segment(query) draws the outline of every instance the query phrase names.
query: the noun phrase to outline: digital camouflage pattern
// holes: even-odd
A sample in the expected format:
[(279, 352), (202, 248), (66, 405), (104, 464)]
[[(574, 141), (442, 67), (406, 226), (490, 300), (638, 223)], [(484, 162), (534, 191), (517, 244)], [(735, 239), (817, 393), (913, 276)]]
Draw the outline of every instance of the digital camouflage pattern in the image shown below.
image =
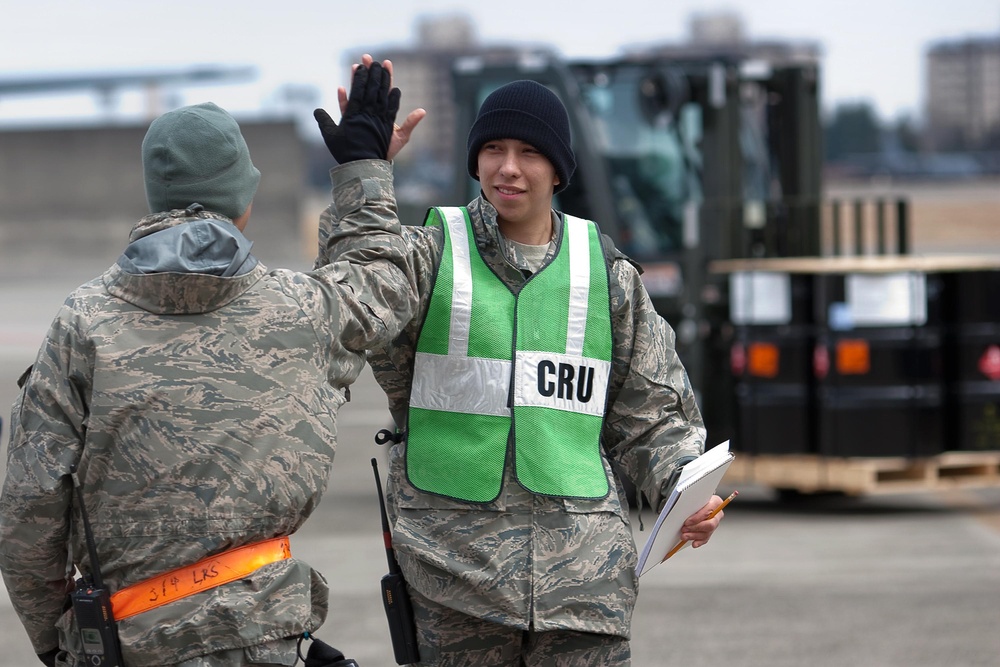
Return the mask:
[(413, 595), (420, 655), (419, 667), (484, 667), (522, 667), (526, 664), (550, 667), (625, 667), (631, 664), (631, 650), (629, 641), (624, 637), (572, 631), (537, 633), (526, 633), (522, 630), (476, 618), (435, 603), (415, 593)]
[[(637, 588), (635, 544), (630, 530), (628, 507), (622, 485), (601, 500), (575, 500), (534, 495), (513, 481), (509, 454), (501, 497), (489, 504), (466, 503), (421, 492), (407, 482), (404, 443), (391, 448), (388, 487), (394, 545), (409, 585), (427, 598), (465, 613), (521, 629), (586, 631), (628, 637)], [(673, 329), (655, 312), (635, 267), (604, 238), (609, 264), (614, 341), (611, 386), (603, 434), (605, 471), (611, 476), (612, 464), (658, 508), (668, 491), (669, 477), (679, 460), (702, 453), (706, 431), (686, 372), (676, 353)], [(374, 375), (387, 394), (395, 424), (405, 427), (415, 345), (444, 245), (441, 229), (404, 225), (403, 236), (413, 259), (420, 301), (417, 314), (393, 343), (368, 354)], [(501, 279), (515, 291), (529, 276), (527, 260), (498, 231), (495, 209), (481, 196), (468, 205), (479, 252)], [(557, 214), (555, 238), (561, 235), (562, 216)], [(556, 246), (551, 243), (546, 261), (552, 258)]]
[[(118, 264), (72, 293), (56, 316), (14, 408), (6, 478), (0, 502), (0, 566), (14, 606), (38, 654), (60, 646), (78, 656), (80, 646), (71, 612), (63, 612), (74, 564), (85, 573), (91, 570), (69, 473), (77, 465), (107, 587), (112, 591), (237, 546), (295, 532), (316, 508), (326, 488), (335, 451), (337, 409), (349, 398), (348, 389), (364, 366), (364, 349), (391, 341), (411, 317), (417, 302), (409, 261), (399, 233), (389, 162), (366, 161), (337, 167), (331, 172), (337, 221), (326, 226), (328, 265), (310, 273), (268, 269), (259, 263), (247, 273), (227, 278), (200, 273), (128, 274)], [(136, 667), (177, 663), (205, 654), (256, 646), (316, 629), (326, 618), (328, 591), (323, 576), (296, 558), (291, 559), (264, 566), (247, 577), (119, 622), (125, 662)], [(209, 212), (175, 211), (147, 216), (132, 231), (130, 241), (196, 219), (221, 218)]]

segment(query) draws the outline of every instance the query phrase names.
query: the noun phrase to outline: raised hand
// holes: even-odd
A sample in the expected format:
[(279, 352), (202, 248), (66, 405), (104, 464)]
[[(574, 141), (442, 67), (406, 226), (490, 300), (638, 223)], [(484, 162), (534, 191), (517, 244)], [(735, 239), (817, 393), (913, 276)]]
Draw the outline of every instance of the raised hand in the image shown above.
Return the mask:
[(389, 159), (390, 144), (395, 130), (395, 118), (399, 106), (400, 90), (391, 88), (391, 71), (367, 57), (367, 63), (364, 58), (362, 65), (354, 67), (350, 96), (341, 88), (338, 92), (342, 116), (339, 126), (324, 109), (315, 109), (314, 115), (324, 140), (333, 157), (340, 163), (363, 159)]
[[(419, 122), (425, 117), (427, 112), (420, 107), (410, 112), (405, 119), (402, 126), (394, 124), (392, 134), (387, 152), (386, 159), (391, 160), (397, 155), (408, 142), (413, 131)], [(338, 99), (342, 115), (346, 112), (349, 102), (348, 95), (345, 88), (341, 87), (338, 90)], [(370, 55), (364, 54), (361, 65), (355, 64), (353, 71), (357, 71), (360, 67), (370, 67), (374, 61)], [(393, 66), (391, 60), (384, 60), (382, 64), (383, 69), (389, 73), (391, 87), (391, 79), (393, 72)]]

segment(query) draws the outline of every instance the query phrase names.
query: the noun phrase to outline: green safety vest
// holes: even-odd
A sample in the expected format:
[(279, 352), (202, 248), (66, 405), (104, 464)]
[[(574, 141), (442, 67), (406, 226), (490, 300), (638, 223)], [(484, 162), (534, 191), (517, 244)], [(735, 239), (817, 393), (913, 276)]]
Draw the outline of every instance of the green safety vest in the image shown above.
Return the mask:
[(500, 494), (509, 441), (513, 443), (514, 469), (518, 482), (533, 493), (572, 498), (604, 498), (611, 489), (601, 456), (601, 437), (611, 369), (612, 341), (608, 272), (597, 227), (591, 222), (566, 216), (555, 257), (514, 293), (494, 274), (477, 251), (472, 225), (465, 208), (433, 208), (424, 224), (443, 226), (445, 245), (427, 313), (417, 342), (409, 407), (406, 464), (408, 479), (419, 490), (473, 502), (491, 502)]

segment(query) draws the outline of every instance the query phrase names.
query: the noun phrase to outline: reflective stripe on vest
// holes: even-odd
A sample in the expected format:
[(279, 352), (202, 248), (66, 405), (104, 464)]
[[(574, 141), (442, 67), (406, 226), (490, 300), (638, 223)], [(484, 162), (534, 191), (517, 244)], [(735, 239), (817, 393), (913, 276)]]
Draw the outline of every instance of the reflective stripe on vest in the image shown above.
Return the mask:
[(417, 344), (410, 401), (407, 446), (407, 473), (411, 483), (421, 490), (474, 502), (492, 502), (500, 493), (506, 454), (513, 425), (515, 470), (519, 483), (535, 493), (565, 497), (601, 498), (610, 490), (600, 451), (600, 437), (610, 375), (611, 327), (607, 269), (596, 224), (566, 216), (555, 258), (527, 281), (515, 296), (485, 263), (477, 251), (466, 209), (460, 208), (433, 209), (426, 224), (444, 224), (444, 251), (426, 317)]

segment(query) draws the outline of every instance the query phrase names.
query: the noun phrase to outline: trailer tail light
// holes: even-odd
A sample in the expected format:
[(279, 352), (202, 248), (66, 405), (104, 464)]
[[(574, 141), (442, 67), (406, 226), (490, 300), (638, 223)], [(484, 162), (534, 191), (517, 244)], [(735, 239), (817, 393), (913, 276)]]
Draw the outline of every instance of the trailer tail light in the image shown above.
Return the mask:
[(977, 366), (979, 371), (990, 380), (994, 382), (1000, 380), (1000, 345), (989, 345), (979, 359)]
[(864, 375), (870, 372), (871, 368), (870, 347), (868, 341), (861, 339), (845, 339), (837, 342), (836, 351), (836, 368), (839, 375)]
[(747, 363), (745, 347), (741, 342), (737, 342), (732, 345), (730, 352), (730, 365), (732, 374), (737, 377), (741, 377), (745, 373)]
[(779, 371), (780, 353), (778, 346), (771, 343), (755, 342), (750, 344), (747, 357), (747, 366), (749, 374), (756, 377), (769, 378), (773, 378), (777, 376)]
[(830, 367), (829, 352), (826, 344), (818, 344), (814, 347), (813, 356), (813, 371), (816, 378), (821, 380), (826, 378), (829, 372)]

